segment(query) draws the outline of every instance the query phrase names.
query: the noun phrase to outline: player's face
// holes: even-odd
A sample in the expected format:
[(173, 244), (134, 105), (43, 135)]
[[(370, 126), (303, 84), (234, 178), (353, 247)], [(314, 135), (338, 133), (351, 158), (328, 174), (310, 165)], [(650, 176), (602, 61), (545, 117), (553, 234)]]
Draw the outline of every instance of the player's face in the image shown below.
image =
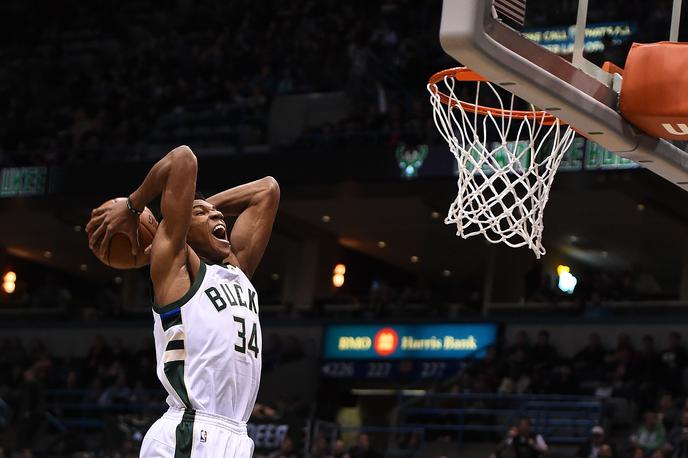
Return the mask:
[(195, 200), (193, 204), (191, 222), (187, 237), (187, 241), (192, 248), (196, 251), (198, 255), (212, 262), (221, 262), (230, 255), (230, 244), (228, 240), (228, 233), (226, 224), (222, 213), (217, 210), (214, 206), (203, 200)]

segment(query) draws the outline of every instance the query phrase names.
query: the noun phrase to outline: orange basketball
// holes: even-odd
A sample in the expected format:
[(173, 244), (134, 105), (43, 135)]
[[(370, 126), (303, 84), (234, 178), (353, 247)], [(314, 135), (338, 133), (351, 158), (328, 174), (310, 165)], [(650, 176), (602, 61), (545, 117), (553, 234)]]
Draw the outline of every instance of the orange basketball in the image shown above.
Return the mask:
[[(157, 229), (158, 223), (155, 217), (150, 210), (146, 207), (140, 216), (139, 231), (138, 229), (139, 252), (136, 256), (132, 255), (131, 250), (131, 244), (128, 237), (122, 233), (118, 233), (113, 235), (105, 252), (103, 258), (98, 257), (104, 264), (117, 269), (129, 269), (141, 267), (149, 263), (149, 256), (144, 255), (144, 250), (151, 244), (155, 235)], [(125, 198), (117, 198), (108, 200), (98, 208), (106, 207)]]

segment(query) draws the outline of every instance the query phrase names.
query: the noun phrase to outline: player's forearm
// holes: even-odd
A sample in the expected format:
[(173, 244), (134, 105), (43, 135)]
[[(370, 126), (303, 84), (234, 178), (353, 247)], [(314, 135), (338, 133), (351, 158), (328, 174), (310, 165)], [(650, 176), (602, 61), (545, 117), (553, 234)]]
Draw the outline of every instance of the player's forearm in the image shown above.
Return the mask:
[(226, 216), (236, 216), (240, 214), (250, 206), (272, 201), (279, 197), (279, 187), (276, 180), (271, 177), (266, 177), (259, 180), (237, 186), (221, 192), (209, 197), (207, 201), (215, 207)]
[(160, 195), (164, 189), (169, 177), (173, 173), (179, 173), (189, 177), (189, 179), (196, 175), (197, 167), (196, 159), (191, 149), (183, 145), (172, 150), (152, 167), (142, 183), (130, 196), (132, 206), (137, 209), (142, 209), (150, 202)]

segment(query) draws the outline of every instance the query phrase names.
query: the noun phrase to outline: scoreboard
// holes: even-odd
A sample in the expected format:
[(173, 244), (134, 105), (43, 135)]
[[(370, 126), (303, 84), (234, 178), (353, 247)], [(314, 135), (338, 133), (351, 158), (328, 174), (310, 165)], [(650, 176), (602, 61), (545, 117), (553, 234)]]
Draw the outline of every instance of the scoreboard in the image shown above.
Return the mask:
[(373, 379), (436, 378), (456, 373), (468, 361), (484, 358), (488, 347), (497, 341), (497, 325), (493, 323), (461, 323), (459, 324), (395, 324), (373, 325), (332, 325), (325, 328), (322, 353), (321, 376), (331, 378), (364, 378)]

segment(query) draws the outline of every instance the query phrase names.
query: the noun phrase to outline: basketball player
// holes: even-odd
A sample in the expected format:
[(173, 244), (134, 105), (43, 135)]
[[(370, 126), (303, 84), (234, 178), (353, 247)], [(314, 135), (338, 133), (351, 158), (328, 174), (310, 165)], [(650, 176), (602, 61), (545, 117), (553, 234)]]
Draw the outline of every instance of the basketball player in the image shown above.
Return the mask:
[[(151, 426), (142, 443), (140, 457), (252, 457), (253, 443), (246, 433), (246, 423), (253, 409), (260, 381), (262, 343), (257, 293), (249, 280), (259, 263), (269, 240), (279, 201), (279, 188), (274, 178), (268, 177), (227, 190), (206, 199), (195, 198), (197, 167), (196, 157), (187, 146), (180, 146), (169, 153), (152, 168), (143, 182), (127, 199), (106, 208), (94, 210), (87, 229), (91, 248), (104, 253), (114, 232), (125, 232), (133, 242), (137, 240), (138, 216), (147, 204), (160, 194), (162, 219), (150, 248), (150, 272), (155, 298), (153, 313), (158, 377), (168, 393), (168, 411)], [(228, 238), (224, 216), (238, 216)], [(142, 249), (133, 243), (133, 252)]]

